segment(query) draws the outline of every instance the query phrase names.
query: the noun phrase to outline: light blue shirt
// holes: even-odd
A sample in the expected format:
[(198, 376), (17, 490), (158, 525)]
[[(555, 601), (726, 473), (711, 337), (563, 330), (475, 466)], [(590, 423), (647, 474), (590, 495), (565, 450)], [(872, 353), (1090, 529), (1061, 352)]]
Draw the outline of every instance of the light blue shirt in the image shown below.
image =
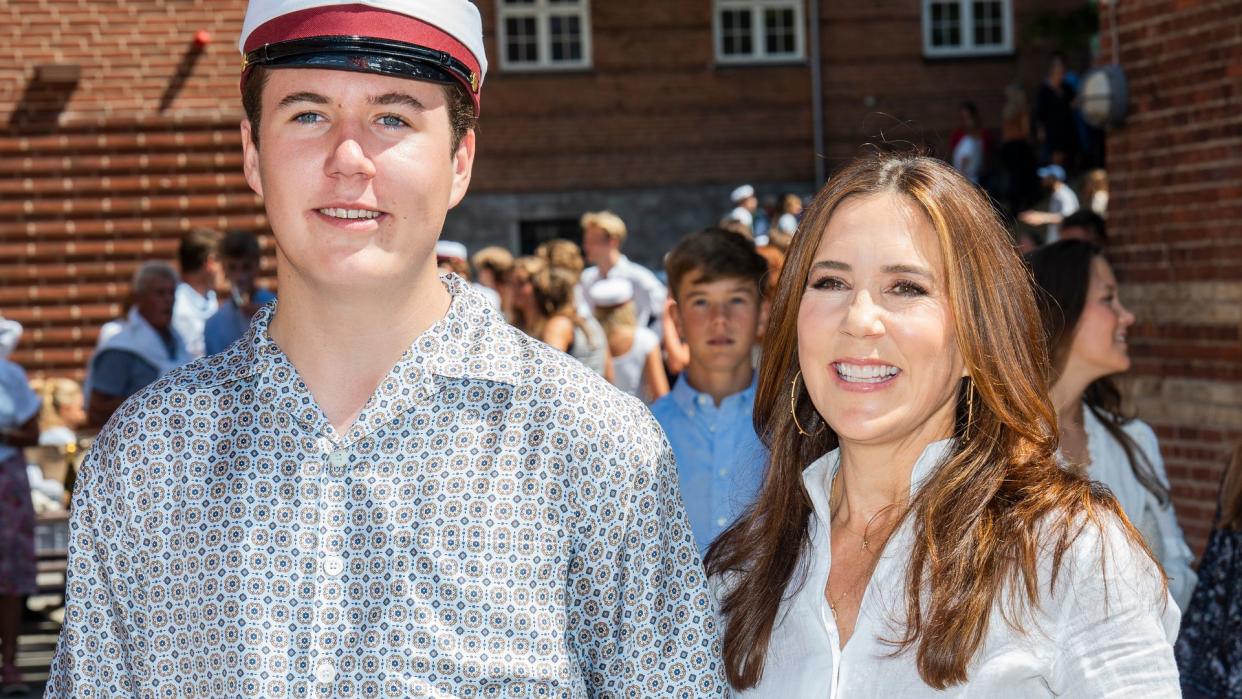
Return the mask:
[(701, 554), (714, 539), (737, 518), (753, 500), (761, 484), (769, 454), (755, 433), (752, 418), (757, 372), (750, 385), (742, 391), (727, 397), (717, 406), (711, 396), (693, 389), (683, 373), (670, 392), (652, 405), (651, 410), (667, 435), (676, 457), (682, 498)]
[[(206, 355), (212, 355), (221, 352), (245, 334), (252, 319), (236, 307), (231, 298), (226, 300), (206, 322), (204, 329), (204, 345)], [(276, 298), (275, 294), (265, 289), (257, 289), (254, 295), (254, 302), (260, 306), (267, 304)]]

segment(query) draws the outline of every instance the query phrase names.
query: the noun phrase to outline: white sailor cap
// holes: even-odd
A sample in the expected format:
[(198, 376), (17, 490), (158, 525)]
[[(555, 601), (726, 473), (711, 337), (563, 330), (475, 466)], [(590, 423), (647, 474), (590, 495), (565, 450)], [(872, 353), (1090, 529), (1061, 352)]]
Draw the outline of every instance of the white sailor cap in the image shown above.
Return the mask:
[(588, 290), (588, 297), (593, 305), (603, 307), (610, 307), (622, 305), (632, 300), (634, 295), (634, 290), (632, 282), (623, 278), (606, 278), (596, 282)]
[(0, 359), (7, 359), (13, 352), (23, 333), (23, 326), (18, 321), (7, 319), (0, 315)]
[(450, 258), (464, 260), (468, 260), (468, 251), (465, 245), (457, 241), (439, 240), (436, 246), (436, 258)]
[(731, 192), (731, 201), (735, 203), (739, 203), (755, 195), (755, 191), (752, 185), (747, 184), (738, 187)]
[(254, 66), (319, 68), (376, 73), (445, 84), (461, 84), (472, 98), (477, 116), (480, 109), (480, 91), (487, 67), (480, 14), (473, 3), (466, 0), (266, 0), (249, 1), (239, 44), (244, 57), (242, 81), (244, 85)]

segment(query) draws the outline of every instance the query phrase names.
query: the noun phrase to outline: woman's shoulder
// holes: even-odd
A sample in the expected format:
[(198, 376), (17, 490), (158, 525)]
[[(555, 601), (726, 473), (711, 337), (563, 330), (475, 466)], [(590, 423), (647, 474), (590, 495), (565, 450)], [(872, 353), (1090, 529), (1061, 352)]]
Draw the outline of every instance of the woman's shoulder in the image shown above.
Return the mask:
[(1158, 439), (1153, 428), (1147, 423), (1137, 417), (1126, 418), (1104, 410), (1099, 410), (1099, 416), (1089, 409), (1084, 412), (1088, 417), (1087, 427), (1092, 431), (1099, 432), (1104, 430), (1102, 420), (1108, 420), (1114, 423), (1151, 456), (1153, 451), (1158, 449)]

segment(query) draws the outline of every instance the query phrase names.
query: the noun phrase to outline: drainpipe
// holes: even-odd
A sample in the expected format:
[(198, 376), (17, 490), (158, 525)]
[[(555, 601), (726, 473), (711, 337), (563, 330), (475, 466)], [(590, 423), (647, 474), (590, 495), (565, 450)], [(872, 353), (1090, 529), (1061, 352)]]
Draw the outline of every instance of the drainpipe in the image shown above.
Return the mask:
[(825, 142), (823, 108), (823, 92), (821, 64), (821, 33), (820, 0), (809, 0), (810, 10), (810, 58), (811, 102), (813, 129), (813, 150), (815, 169), (815, 186), (817, 190), (826, 182)]

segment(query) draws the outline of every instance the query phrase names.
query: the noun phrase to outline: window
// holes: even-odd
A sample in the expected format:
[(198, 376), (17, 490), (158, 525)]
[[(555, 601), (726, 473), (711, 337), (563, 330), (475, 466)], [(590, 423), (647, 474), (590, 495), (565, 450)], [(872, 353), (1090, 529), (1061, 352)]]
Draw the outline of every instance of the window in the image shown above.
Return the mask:
[(582, 240), (582, 234), (578, 218), (525, 220), (519, 221), (519, 249), (521, 255), (532, 255), (540, 244), (558, 238), (569, 240), (581, 246)]
[(1010, 0), (923, 0), (923, 29), (924, 55), (931, 57), (993, 55), (1011, 53), (1013, 49), (1012, 8)]
[(501, 68), (508, 70), (545, 70), (589, 68), (591, 64), (589, 0), (497, 0), (498, 15), (497, 30)]
[(718, 63), (730, 63), (784, 62), (800, 60), (804, 58), (803, 0), (714, 0), (713, 26), (715, 39), (715, 53)]

